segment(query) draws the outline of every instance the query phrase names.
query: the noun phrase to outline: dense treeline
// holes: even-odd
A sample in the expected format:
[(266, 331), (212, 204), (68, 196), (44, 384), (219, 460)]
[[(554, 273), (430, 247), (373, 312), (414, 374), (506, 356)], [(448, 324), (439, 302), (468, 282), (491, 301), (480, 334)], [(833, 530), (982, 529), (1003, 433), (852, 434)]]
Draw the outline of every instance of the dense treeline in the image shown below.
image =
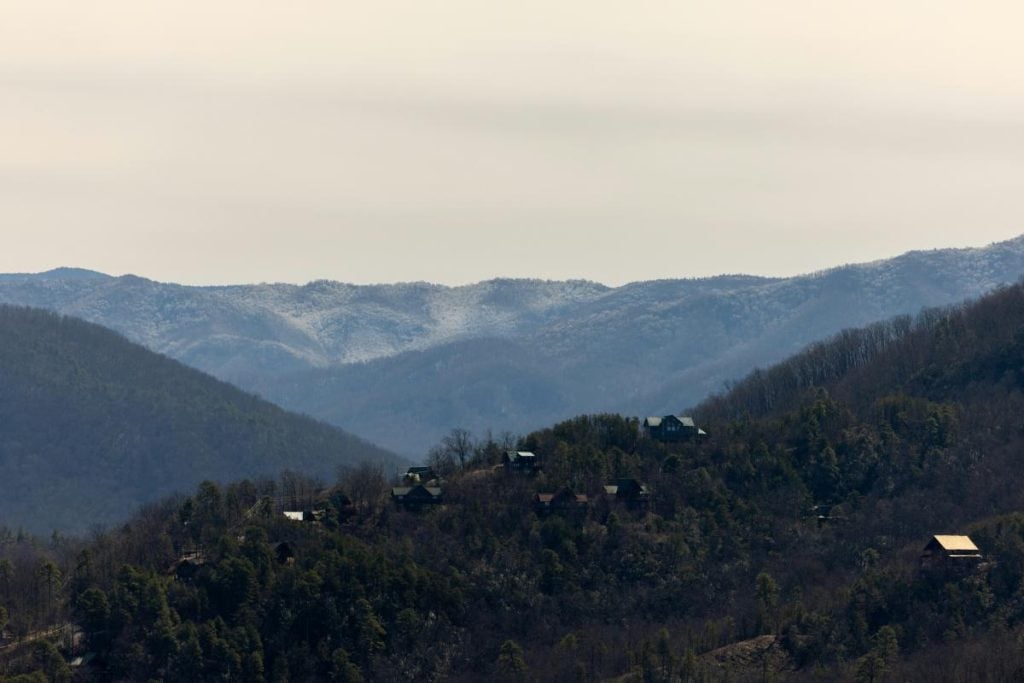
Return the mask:
[(38, 310), (0, 306), (0, 508), (0, 523), (45, 534), (54, 529), (83, 532), (90, 525), (124, 521), (139, 505), (180, 490), (188, 490), (204, 479), (228, 481), (246, 476), (273, 475), (286, 467), (330, 477), (339, 464), (354, 464), (366, 458), (398, 464), (397, 456), (325, 424), (290, 413), (170, 359), (151, 352), (100, 326)]
[[(617, 676), (646, 681), (787, 678), (826, 680), (1008, 680), (1024, 673), (1024, 470), (1019, 463), (1024, 441), (1024, 287), (1005, 289), (970, 306), (843, 336), (813, 349), (788, 369), (771, 369), (697, 411), (711, 437), (703, 443), (664, 444), (642, 437), (637, 419), (610, 415), (579, 417), (523, 437), (475, 438), (455, 429), (429, 456), (444, 476), (444, 503), (417, 511), (402, 510), (388, 500), (386, 476), (369, 466), (351, 470), (327, 490), (292, 474), (279, 483), (244, 481), (223, 488), (206, 482), (192, 495), (148, 507), (132, 523), (86, 542), (0, 538), (9, 582), (7, 618), (23, 638), (66, 618), (82, 628), (95, 675), (130, 680), (599, 680)], [(917, 555), (936, 533), (969, 533), (986, 557), (960, 571), (921, 571)], [(51, 648), (28, 640), (16, 654), (3, 658), (8, 677), (40, 671), (51, 681), (67, 676)], [(587, 508), (561, 514), (539, 514), (531, 507), (532, 494), (565, 488), (591, 496)], [(602, 493), (603, 485), (623, 476), (637, 478), (653, 491), (649, 505), (635, 508)], [(534, 477), (508, 474), (498, 465), (507, 446), (537, 452), (544, 470)], [(279, 511), (290, 506), (323, 508), (319, 523), (288, 522)], [(751, 389), (775, 377), (770, 406)]]

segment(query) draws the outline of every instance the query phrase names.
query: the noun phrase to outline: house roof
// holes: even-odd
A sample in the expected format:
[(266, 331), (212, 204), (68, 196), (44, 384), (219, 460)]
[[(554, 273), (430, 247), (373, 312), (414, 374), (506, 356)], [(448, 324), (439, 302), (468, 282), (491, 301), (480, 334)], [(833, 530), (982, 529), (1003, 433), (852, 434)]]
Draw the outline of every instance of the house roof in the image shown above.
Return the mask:
[(621, 494), (627, 496), (644, 497), (649, 496), (650, 491), (647, 485), (641, 483), (635, 479), (629, 478), (618, 478), (615, 484), (610, 484), (603, 487), (605, 492), (610, 495), (617, 495)]
[(392, 496), (397, 497), (401, 497), (406, 496), (415, 491), (420, 490), (424, 491), (432, 497), (437, 497), (441, 495), (442, 489), (439, 487), (429, 487), (421, 485), (411, 487), (396, 487), (392, 488)]
[(518, 459), (535, 459), (536, 455), (532, 452), (524, 451), (510, 451), (505, 451), (505, 455), (511, 463), (512, 462)]
[(304, 521), (304, 515), (303, 511), (284, 511), (283, 513), (286, 518), (290, 520), (297, 521)]
[(539, 493), (535, 495), (535, 500), (540, 503), (545, 504), (574, 502), (572, 503), (583, 504), (590, 502), (588, 496), (584, 494), (575, 494), (565, 488), (554, 493)]
[(669, 415), (664, 417), (652, 416), (646, 417), (644, 421), (644, 425), (650, 427), (659, 427), (664, 420), (674, 419), (681, 423), (685, 427), (696, 428), (693, 418), (689, 416), (681, 416)]
[(978, 552), (979, 550), (970, 538), (965, 535), (935, 535), (931, 543), (937, 543), (943, 550), (950, 551), (969, 551)]

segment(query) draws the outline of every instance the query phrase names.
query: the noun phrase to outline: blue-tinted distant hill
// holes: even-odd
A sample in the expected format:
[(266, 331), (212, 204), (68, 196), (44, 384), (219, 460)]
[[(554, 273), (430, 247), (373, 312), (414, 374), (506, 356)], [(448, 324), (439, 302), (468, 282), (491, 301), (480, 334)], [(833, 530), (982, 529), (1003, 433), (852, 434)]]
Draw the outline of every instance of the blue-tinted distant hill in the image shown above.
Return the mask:
[(226, 481), (263, 475), (274, 476), (287, 469), (333, 480), (337, 467), (371, 459), (393, 469), (403, 463), (397, 456), (324, 423), (291, 413), (162, 355), (156, 354), (98, 325), (36, 309), (0, 306), (0, 525), (43, 533), (55, 529), (78, 532), (95, 523), (110, 524), (127, 518), (141, 505), (175, 492), (190, 490), (203, 479)]
[[(790, 278), (739, 276), (639, 282), (615, 288), (583, 281), (494, 280), (458, 287), (415, 283), (362, 286), (320, 280), (303, 286), (281, 284), (199, 287), (160, 283), (137, 277), (57, 277), (57, 272), (0, 279), (0, 301), (40, 306), (102, 323), (137, 341), (288, 407), (325, 419), (415, 458), (453, 426), (522, 432), (583, 412), (615, 411), (630, 414), (662, 414), (692, 405), (758, 366), (774, 363), (841, 329), (976, 297), (1024, 275), (1024, 237), (980, 248), (927, 251)], [(698, 249), (682, 258), (700, 258)], [(640, 250), (623, 258), (643, 258)]]

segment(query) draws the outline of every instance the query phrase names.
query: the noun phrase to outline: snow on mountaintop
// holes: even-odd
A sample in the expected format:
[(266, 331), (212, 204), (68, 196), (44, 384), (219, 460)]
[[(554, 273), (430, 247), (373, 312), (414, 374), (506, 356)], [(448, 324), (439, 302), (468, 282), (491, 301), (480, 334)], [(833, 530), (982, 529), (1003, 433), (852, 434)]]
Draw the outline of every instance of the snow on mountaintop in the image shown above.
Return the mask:
[[(338, 423), (393, 449), (413, 456), (452, 426), (520, 430), (583, 412), (609, 410), (637, 413), (681, 410), (755, 367), (777, 361), (839, 330), (980, 295), (1024, 274), (1024, 237), (983, 248), (910, 252), (894, 259), (840, 267), (788, 279), (726, 274), (712, 278), (646, 281), (613, 287), (586, 281), (494, 280), (454, 287), (419, 282), (384, 285), (356, 285), (320, 280), (303, 285), (271, 284), (198, 287), (161, 283), (137, 277), (79, 277), (75, 271), (0, 278), (0, 302), (49, 308), (106, 325), (143, 344), (293, 408)], [(408, 429), (393, 430), (394, 419), (401, 419)]]

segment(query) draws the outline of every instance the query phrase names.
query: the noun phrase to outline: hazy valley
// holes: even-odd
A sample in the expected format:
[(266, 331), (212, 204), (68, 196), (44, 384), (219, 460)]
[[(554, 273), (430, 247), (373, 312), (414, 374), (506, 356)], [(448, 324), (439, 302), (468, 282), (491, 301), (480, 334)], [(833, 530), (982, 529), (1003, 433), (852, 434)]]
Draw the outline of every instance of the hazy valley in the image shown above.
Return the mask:
[(105, 325), (144, 345), (295, 410), (335, 424), (408, 457), (419, 458), (452, 427), (520, 433), (582, 412), (614, 411), (629, 414), (659, 414), (683, 410), (755, 368), (780, 360), (813, 342), (845, 328), (979, 296), (1000, 285), (1016, 282), (1024, 271), (1024, 237), (983, 248), (913, 252), (892, 259), (782, 279), (741, 276), (639, 282), (614, 288), (582, 281), (493, 280), (456, 288), (422, 283), (366, 286), (320, 281), (303, 286), (278, 284), (196, 287), (160, 283), (133, 276), (114, 277), (69, 268), (36, 275), (0, 275), (0, 302), (46, 308)]

